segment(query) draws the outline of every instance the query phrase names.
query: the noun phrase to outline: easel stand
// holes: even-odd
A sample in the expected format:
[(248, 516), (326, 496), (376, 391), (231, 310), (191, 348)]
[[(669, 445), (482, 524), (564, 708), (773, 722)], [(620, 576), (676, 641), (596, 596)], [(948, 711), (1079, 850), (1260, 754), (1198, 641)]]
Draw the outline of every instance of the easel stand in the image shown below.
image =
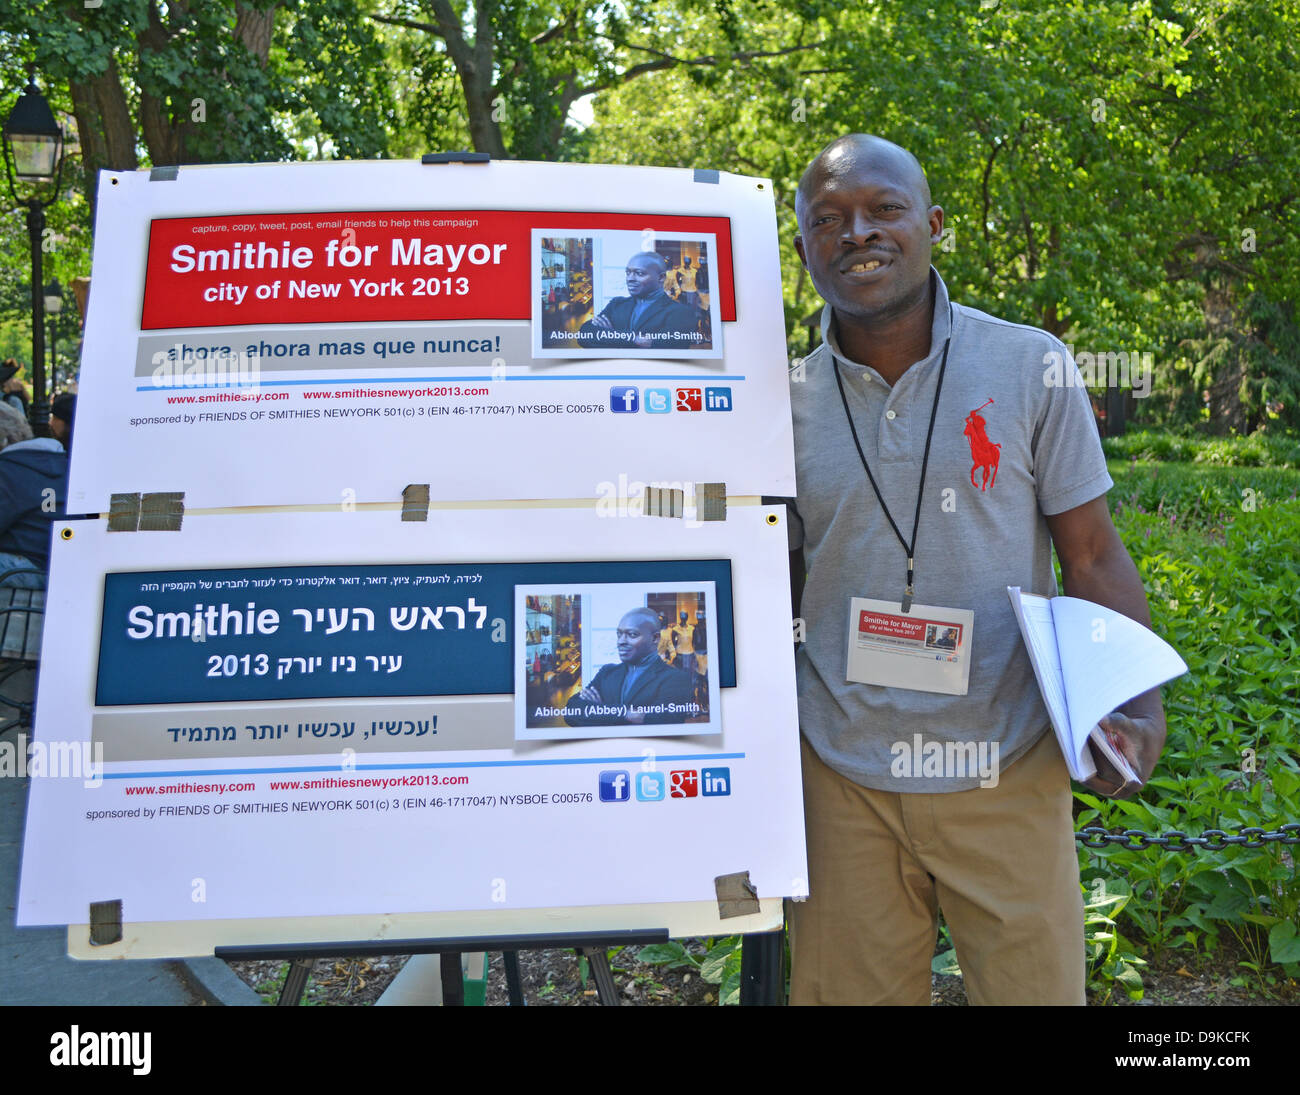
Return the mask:
[(618, 1006), (618, 995), (606, 954), (607, 948), (667, 942), (670, 936), (666, 928), (623, 931), (613, 931), (594, 936), (589, 933), (547, 933), (534, 935), (415, 940), (364, 941), (283, 946), (279, 944), (216, 948), (215, 956), (228, 962), (288, 958), (292, 962), (276, 1006), (296, 1006), (300, 1003), (312, 965), (320, 958), (380, 956), (386, 954), (440, 954), (444, 1006), (461, 1006), (465, 998), (460, 954), (467, 952), (503, 952), (511, 1005), (522, 1006), (524, 1002), (517, 955), (520, 950), (574, 949), (588, 959), (600, 1003), (605, 1006)]
[[(304, 944), (295, 946), (269, 945), (217, 947), (214, 955), (227, 962), (290, 958), (290, 966), (276, 1006), (299, 1006), (314, 962), (321, 958), (368, 957), (389, 954), (440, 954), (444, 1006), (463, 1006), (465, 998), (461, 956), (465, 952), (500, 951), (503, 955), (510, 1006), (521, 1006), (525, 1004), (519, 968), (518, 951), (527, 950), (573, 949), (587, 959), (601, 1006), (619, 1006), (620, 1000), (606, 952), (609, 948), (667, 942), (670, 936), (666, 928), (624, 931), (613, 931), (594, 936), (586, 932), (446, 939), (370, 941), (346, 943)], [(784, 931), (745, 934), (743, 946), (740, 1003), (744, 1006), (780, 1006), (784, 1001)]]

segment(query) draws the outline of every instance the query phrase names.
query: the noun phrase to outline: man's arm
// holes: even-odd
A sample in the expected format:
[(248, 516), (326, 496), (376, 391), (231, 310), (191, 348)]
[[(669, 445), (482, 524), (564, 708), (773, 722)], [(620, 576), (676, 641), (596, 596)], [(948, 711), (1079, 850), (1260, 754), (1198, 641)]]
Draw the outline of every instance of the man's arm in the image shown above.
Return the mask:
[(564, 721), (570, 726), (608, 725), (622, 721), (606, 715), (592, 715), (588, 713), (591, 707), (598, 705), (609, 706), (602, 692), (602, 688), (609, 674), (616, 667), (606, 664), (597, 673), (591, 682), (571, 697), (565, 708)]
[[(1116, 531), (1103, 496), (1075, 508), (1046, 518), (1061, 565), (1065, 594), (1099, 603), (1149, 627), (1150, 617), (1145, 593), (1138, 571)], [(1113, 734), (1121, 751), (1145, 784), (1161, 754), (1166, 736), (1166, 722), (1158, 687), (1138, 695), (1101, 720), (1100, 726)], [(1102, 793), (1110, 793), (1123, 781), (1111, 765), (1093, 751), (1099, 774), (1086, 785)]]

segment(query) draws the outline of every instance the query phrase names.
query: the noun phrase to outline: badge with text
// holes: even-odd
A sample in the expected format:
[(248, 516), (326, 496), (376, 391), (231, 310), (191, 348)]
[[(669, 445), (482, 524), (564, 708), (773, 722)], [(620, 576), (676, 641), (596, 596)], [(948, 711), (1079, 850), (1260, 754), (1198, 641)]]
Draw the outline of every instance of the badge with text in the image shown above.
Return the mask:
[(964, 696), (968, 690), (974, 614), (971, 610), (916, 604), (904, 615), (898, 603), (874, 599), (852, 598), (850, 612), (846, 679), (853, 682)]

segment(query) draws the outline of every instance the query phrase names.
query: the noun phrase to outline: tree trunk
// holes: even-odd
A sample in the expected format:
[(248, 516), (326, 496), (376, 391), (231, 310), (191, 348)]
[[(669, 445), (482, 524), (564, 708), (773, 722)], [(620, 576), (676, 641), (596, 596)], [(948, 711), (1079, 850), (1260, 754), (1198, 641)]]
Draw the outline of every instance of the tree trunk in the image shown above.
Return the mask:
[(256, 9), (237, 3), (236, 8), (237, 15), (234, 33), (236, 39), (243, 44), (246, 49), (256, 57), (263, 68), (267, 65), (275, 17), (278, 4), (273, 4), (264, 10)]
[(135, 170), (138, 165), (135, 147), (135, 131), (115, 61), (111, 58), (104, 74), (84, 80), (70, 80), (70, 90), (81, 148), (86, 190), (93, 225), (98, 170)]

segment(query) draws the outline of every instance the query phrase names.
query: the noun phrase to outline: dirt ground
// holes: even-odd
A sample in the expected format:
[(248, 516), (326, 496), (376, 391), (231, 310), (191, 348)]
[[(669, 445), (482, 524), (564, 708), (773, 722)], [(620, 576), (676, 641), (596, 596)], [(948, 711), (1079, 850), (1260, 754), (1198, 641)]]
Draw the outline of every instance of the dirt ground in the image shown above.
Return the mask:
[[(1277, 985), (1260, 984), (1249, 971), (1238, 967), (1239, 956), (1226, 952), (1199, 966), (1171, 951), (1148, 965), (1142, 975), (1147, 992), (1137, 1006), (1221, 1005), (1300, 1005), (1300, 985), (1279, 976)], [(718, 986), (702, 980), (697, 972), (642, 963), (636, 960), (637, 946), (610, 952), (611, 966), (622, 1004), (660, 1006), (717, 1006)], [(406, 955), (363, 959), (324, 959), (317, 961), (302, 1003), (309, 1005), (372, 1005), (406, 962)], [(573, 951), (525, 951), (518, 954), (527, 1006), (599, 1006), (595, 986)], [(288, 964), (282, 961), (232, 962), (233, 970), (269, 1003), (275, 1003)], [(961, 977), (933, 975), (932, 1004), (940, 1006), (967, 1005)], [(501, 954), (490, 954), (486, 1004), (507, 1005), (508, 997)], [(1090, 998), (1090, 1004), (1134, 1005), (1120, 992), (1115, 999)], [(701, 958), (705, 952), (704, 940), (689, 940), (686, 948)]]

